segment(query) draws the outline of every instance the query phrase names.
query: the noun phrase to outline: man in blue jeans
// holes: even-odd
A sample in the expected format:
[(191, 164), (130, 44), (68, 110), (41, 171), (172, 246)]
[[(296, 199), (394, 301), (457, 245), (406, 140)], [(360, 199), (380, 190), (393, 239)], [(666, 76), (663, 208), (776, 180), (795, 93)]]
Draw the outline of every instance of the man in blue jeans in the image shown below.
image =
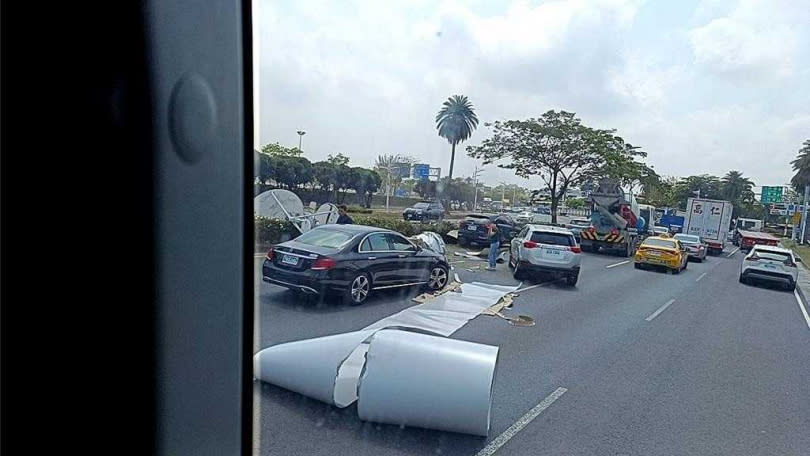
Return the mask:
[(500, 245), (500, 240), (499, 229), (495, 223), (490, 223), (488, 230), (488, 239), (490, 243), (489, 250), (489, 266), (485, 269), (492, 271), (496, 270), (496, 262)]

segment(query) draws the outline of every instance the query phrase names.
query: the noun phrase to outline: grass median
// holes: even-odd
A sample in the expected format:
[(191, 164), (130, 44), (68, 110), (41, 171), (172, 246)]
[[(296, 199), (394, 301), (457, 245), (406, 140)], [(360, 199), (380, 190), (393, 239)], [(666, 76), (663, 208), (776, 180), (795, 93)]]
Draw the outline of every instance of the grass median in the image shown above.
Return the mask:
[(806, 265), (808, 264), (807, 261), (810, 260), (810, 245), (806, 244), (798, 244), (794, 241), (787, 238), (782, 238), (781, 242), (784, 247), (792, 250), (795, 254), (801, 258), (802, 262)]

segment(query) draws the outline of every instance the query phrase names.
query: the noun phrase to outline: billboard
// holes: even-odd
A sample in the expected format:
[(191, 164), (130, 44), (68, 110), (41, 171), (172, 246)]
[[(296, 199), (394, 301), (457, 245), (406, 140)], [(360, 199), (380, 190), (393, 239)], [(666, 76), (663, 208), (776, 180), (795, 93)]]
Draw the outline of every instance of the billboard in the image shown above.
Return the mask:
[(393, 163), (391, 166), (391, 175), (398, 178), (406, 178), (410, 177), (411, 173), (411, 165), (408, 163)]
[(430, 173), (430, 164), (413, 164), (413, 177), (418, 180), (428, 180)]

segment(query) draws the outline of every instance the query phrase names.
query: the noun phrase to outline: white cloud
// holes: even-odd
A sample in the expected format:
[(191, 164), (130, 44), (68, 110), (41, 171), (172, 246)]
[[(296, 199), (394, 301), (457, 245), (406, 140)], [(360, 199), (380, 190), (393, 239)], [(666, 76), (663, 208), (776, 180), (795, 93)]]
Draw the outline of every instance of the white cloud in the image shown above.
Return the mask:
[[(807, 6), (796, 8), (800, 2), (787, 2), (744, 0), (727, 15), (715, 18), (703, 25), (692, 29), (689, 34), (696, 62), (719, 74), (741, 80), (760, 82), (767, 80), (777, 81), (794, 74), (795, 60), (801, 36), (802, 18), (807, 18), (807, 14), (802, 12)], [(795, 9), (796, 15), (791, 14)]]

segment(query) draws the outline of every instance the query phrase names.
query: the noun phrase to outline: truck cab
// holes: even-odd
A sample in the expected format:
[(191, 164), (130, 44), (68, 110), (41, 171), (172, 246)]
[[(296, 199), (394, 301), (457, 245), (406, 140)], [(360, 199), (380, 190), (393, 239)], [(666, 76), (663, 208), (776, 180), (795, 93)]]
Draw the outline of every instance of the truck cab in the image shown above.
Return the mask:
[(761, 232), (762, 226), (762, 221), (758, 219), (739, 218), (734, 222), (732, 230), (733, 232), (732, 243), (736, 246), (740, 246), (741, 231), (754, 232)]

